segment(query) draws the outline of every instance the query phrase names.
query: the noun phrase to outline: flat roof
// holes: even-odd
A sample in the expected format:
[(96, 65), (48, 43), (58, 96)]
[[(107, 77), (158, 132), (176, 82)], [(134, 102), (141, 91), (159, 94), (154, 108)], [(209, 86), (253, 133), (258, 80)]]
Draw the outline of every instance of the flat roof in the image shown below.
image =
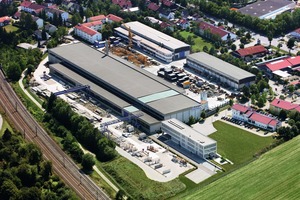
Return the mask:
[(70, 62), (78, 68), (86, 72), (91, 76), (101, 80), (109, 84), (116, 89), (133, 97), (133, 98), (137, 98), (168, 90), (171, 88), (182, 93), (184, 91), (168, 82), (128, 62), (111, 54), (106, 55), (102, 52), (96, 50), (82, 43), (77, 43), (75, 44), (66, 45), (54, 48), (49, 50), (49, 53), (54, 53), (57, 55)]
[(187, 60), (190, 60), (206, 67), (220, 74), (237, 81), (245, 79), (251, 77), (255, 77), (255, 75), (238, 67), (231, 64), (211, 55), (207, 53), (203, 52), (199, 52), (197, 53), (191, 54), (187, 56)]
[(216, 144), (216, 141), (202, 134), (191, 127), (178, 120), (174, 118), (168, 120), (166, 120), (161, 123), (164, 124), (169, 127), (170, 127), (178, 132), (179, 132), (187, 137), (191, 138), (194, 141), (199, 143), (203, 146), (206, 146), (212, 144)]
[(168, 47), (172, 49), (175, 49), (184, 47), (188, 47), (191, 46), (175, 38), (154, 29), (137, 21), (132, 21), (134, 22), (129, 22), (124, 24), (132, 30), (132, 32), (140, 34), (142, 36), (150, 38), (158, 43), (161, 43)]
[(257, 17), (261, 17), (265, 15), (270, 14), (275, 11), (282, 12), (286, 10), (286, 9), (281, 11), (280, 9), (282, 9), (286, 6), (293, 4), (295, 5), (296, 4), (291, 1), (283, 0), (272, 0), (260, 1), (260, 0), (254, 3), (250, 4), (249, 4), (244, 7), (239, 9), (239, 10), (242, 14), (246, 14)]

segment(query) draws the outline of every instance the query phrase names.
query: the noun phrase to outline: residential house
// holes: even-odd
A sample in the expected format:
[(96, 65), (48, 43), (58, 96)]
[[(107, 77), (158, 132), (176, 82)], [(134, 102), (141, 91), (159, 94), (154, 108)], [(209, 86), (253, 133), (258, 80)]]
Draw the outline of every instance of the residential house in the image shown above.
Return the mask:
[(102, 34), (90, 28), (80, 24), (79, 24), (74, 27), (75, 35), (76, 35), (89, 42), (93, 44), (96, 40), (101, 41), (102, 39)]
[(168, 0), (161, 0), (162, 5), (166, 6), (167, 7), (171, 7), (173, 4), (174, 3)]
[(166, 22), (162, 22), (159, 24), (162, 30), (168, 29), (169, 30), (173, 32), (174, 32), (174, 26), (176, 25)]
[(11, 18), (7, 16), (3, 16), (5, 17), (0, 17), (0, 27), (8, 25), (10, 22)]
[(20, 6), (22, 11), (24, 11), (32, 14), (35, 15), (39, 14), (44, 8), (46, 8), (45, 6), (33, 3), (32, 3), (29, 1), (23, 1)]
[(127, 9), (132, 7), (132, 2), (129, 0), (112, 0), (112, 3), (116, 5), (118, 5), (122, 8), (120, 9)]
[(177, 21), (176, 24), (178, 26), (182, 29), (186, 29), (190, 27), (190, 22), (186, 19), (181, 19)]
[(222, 41), (227, 41), (228, 39), (232, 40), (236, 40), (237, 36), (234, 34), (224, 29), (209, 23), (202, 21), (199, 24), (198, 30), (199, 34), (204, 36), (210, 38), (210, 35), (207, 34), (207, 31), (211, 32), (209, 33), (217, 36), (219, 36)]
[(261, 57), (266, 55), (268, 51), (263, 45), (255, 45), (257, 46), (246, 47), (248, 48), (240, 49), (238, 50), (233, 52), (232, 54), (235, 56), (243, 59), (249, 61), (253, 58)]
[(270, 104), (270, 111), (272, 114), (279, 115), (279, 114), (281, 111), (282, 110), (286, 111), (287, 113), (293, 111), (295, 111), (300, 112), (300, 105), (298, 104), (294, 104), (290, 102), (283, 100), (275, 98)]
[(151, 2), (152, 3), (149, 3), (148, 7), (147, 5), (148, 9), (149, 9), (155, 12), (159, 10), (158, 9), (161, 7), (155, 3)]
[(4, 4), (8, 5), (13, 3), (13, 0), (0, 0), (0, 4)]
[(35, 21), (39, 30), (40, 29), (44, 26), (44, 20), (38, 17), (32, 16), (33, 21)]
[(47, 33), (48, 32), (49, 34), (53, 34), (56, 30), (57, 32), (57, 27), (51, 24), (46, 24), (48, 25), (44, 25), (46, 26), (44, 27)]
[[(37, 40), (42, 40), (43, 39), (42, 36), (42, 30), (37, 30), (34, 32), (34, 36), (35, 36)], [(51, 36), (46, 32), (46, 40), (48, 40)]]
[(95, 22), (90, 22), (82, 24), (80, 25), (85, 26), (92, 29), (96, 31), (101, 30), (102, 30), (102, 24), (104, 24), (100, 21), (93, 21)]
[(271, 131), (274, 131), (281, 126), (281, 122), (275, 118), (270, 116), (265, 115), (257, 112), (251, 108), (244, 105), (238, 104), (236, 104), (232, 106), (232, 118), (239, 120), (257, 127), (260, 128)]
[(45, 12), (48, 18), (53, 18), (54, 14), (56, 13), (57, 16), (61, 16), (62, 21), (68, 21), (66, 20), (70, 17), (69, 16), (68, 12), (63, 11), (58, 9), (52, 8), (45, 8)]
[(164, 18), (168, 20), (174, 20), (175, 18), (175, 13), (167, 9), (161, 9), (163, 8), (159, 9), (159, 16), (160, 18)]
[(300, 39), (300, 28), (297, 29), (290, 33), (291, 36), (297, 38), (295, 39)]
[(98, 16), (94, 16), (87, 19), (88, 22), (101, 21), (103, 23), (107, 22), (106, 21), (106, 16), (104, 15), (96, 15)]
[(14, 19), (20, 19), (21, 13), (22, 12), (18, 11), (12, 16)]
[(112, 14), (110, 14), (106, 16), (106, 22), (110, 23), (115, 22), (121, 22), (123, 19), (122, 18)]

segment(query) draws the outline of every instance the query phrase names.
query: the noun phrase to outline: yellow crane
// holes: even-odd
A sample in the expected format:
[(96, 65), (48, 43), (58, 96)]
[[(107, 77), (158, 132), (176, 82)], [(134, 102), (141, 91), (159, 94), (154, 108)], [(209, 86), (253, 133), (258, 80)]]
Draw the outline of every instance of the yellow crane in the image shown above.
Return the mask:
[(131, 30), (131, 28), (127, 26), (123, 23), (122, 24), (126, 29), (128, 32), (128, 41), (129, 39), (128, 46), (126, 46), (132, 48), (133, 42), (132, 44), (132, 39), (134, 35)]

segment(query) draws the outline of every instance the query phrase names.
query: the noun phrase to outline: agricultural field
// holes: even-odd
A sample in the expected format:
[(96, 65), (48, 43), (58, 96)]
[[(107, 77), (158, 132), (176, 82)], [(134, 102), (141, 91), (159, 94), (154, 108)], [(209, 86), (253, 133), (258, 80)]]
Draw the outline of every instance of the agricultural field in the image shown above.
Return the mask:
[(205, 40), (201, 37), (198, 36), (193, 33), (185, 31), (181, 31), (180, 34), (186, 41), (188, 37), (191, 36), (191, 40), (193, 41), (193, 45), (191, 45), (192, 51), (192, 52), (196, 52), (203, 51), (203, 47), (206, 46), (207, 46), (209, 50), (212, 46), (212, 44)]
[(123, 189), (130, 194), (133, 199), (166, 199), (184, 190), (186, 186), (177, 178), (171, 181), (164, 183), (158, 182), (148, 179), (143, 170), (133, 163), (125, 158), (120, 156), (116, 159), (112, 161), (106, 163), (102, 163), (101, 167), (116, 180)]
[(216, 121), (213, 125), (218, 131), (208, 136), (217, 141), (218, 149), (218, 153), (222, 156), (230, 160), (235, 165), (229, 165), (231, 164), (224, 165), (225, 170), (238, 167), (238, 165), (245, 163), (252, 160), (254, 154), (258, 152), (265, 147), (269, 146), (275, 140), (271, 137), (261, 137), (247, 131), (228, 124), (220, 121)]
[(239, 169), (199, 190), (194, 190), (185, 196), (180, 198), (181, 199), (192, 200), (201, 198), (202, 199), (216, 199), (214, 200), (223, 199), (262, 199), (266, 200), (283, 199), (299, 199), (300, 195), (300, 169), (299, 165), (300, 145), (300, 136), (299, 136), (283, 144), (268, 152), (255, 161), (244, 167)]

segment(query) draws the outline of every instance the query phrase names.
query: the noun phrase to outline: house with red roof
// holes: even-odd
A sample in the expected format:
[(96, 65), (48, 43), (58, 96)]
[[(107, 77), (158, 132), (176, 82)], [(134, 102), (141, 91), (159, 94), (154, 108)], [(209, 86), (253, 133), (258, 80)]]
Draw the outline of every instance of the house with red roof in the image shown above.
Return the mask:
[[(237, 37), (238, 36), (226, 30), (221, 27), (216, 26), (207, 22), (202, 21), (199, 23), (198, 30), (199, 34), (205, 37), (210, 38), (211, 36), (209, 35), (211, 34), (219, 36), (222, 41), (227, 41), (228, 39), (232, 40), (236, 40)], [(207, 34), (209, 32), (210, 34)]]
[(120, 9), (127, 9), (132, 7), (132, 2), (129, 0), (112, 0), (112, 3), (116, 5), (118, 5), (122, 8)]
[(150, 4), (149, 2), (148, 9), (149, 9), (153, 11), (156, 11), (161, 7), (155, 3), (151, 2)]
[(106, 16), (104, 15), (99, 15), (95, 16), (88, 18), (87, 22), (88, 20), (88, 22), (101, 21), (103, 23), (105, 23), (106, 19)]
[(90, 22), (82, 24), (80, 25), (88, 27), (96, 31), (103, 29), (102, 28), (102, 23), (103, 25), (102, 21), (93, 21), (95, 22)]
[(174, 3), (168, 0), (161, 0), (161, 2), (164, 6), (169, 7), (171, 7), (173, 4)]
[(271, 103), (270, 106), (270, 111), (272, 114), (279, 115), (279, 114), (281, 111), (282, 110), (287, 111), (285, 112), (298, 111), (299, 113), (300, 109), (300, 105), (298, 104), (294, 104), (290, 102), (284, 100), (278, 99), (275, 98)]
[(263, 45), (255, 45), (257, 46), (246, 47), (248, 48), (240, 49), (238, 50), (233, 52), (232, 54), (237, 57), (242, 58), (246, 60), (251, 60), (253, 58), (261, 57), (266, 55), (268, 51), (267, 50)]
[(122, 18), (112, 14), (110, 14), (106, 16), (106, 22), (110, 23), (115, 22), (120, 22), (124, 20)]
[(29, 1), (23, 1), (20, 6), (22, 11), (24, 11), (35, 15), (39, 14), (42, 10), (46, 8), (45, 6), (33, 3), (32, 3)]
[(79, 24), (74, 27), (75, 36), (76, 35), (89, 42), (93, 44), (96, 40), (101, 41), (102, 39), (102, 34), (93, 29), (82, 24)]
[(281, 122), (275, 118), (267, 115), (262, 114), (257, 112), (253, 109), (247, 106), (240, 104), (236, 104), (232, 106), (232, 118), (239, 120), (257, 127), (260, 128), (271, 131), (274, 131), (281, 126)]
[(176, 22), (177, 26), (178, 26), (182, 29), (186, 29), (190, 27), (190, 23), (189, 20), (185, 19), (180, 19)]
[(7, 16), (3, 16), (5, 17), (0, 17), (0, 27), (2, 27), (8, 25), (10, 22), (11, 18)]

